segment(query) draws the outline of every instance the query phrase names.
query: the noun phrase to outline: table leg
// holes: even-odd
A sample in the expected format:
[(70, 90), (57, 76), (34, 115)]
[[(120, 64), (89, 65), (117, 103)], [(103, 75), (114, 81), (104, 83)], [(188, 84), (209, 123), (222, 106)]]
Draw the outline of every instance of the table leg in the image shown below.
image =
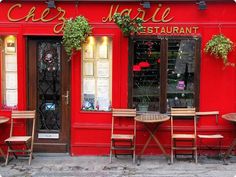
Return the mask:
[(235, 138), (232, 143), (228, 150), (227, 151), (224, 157), (224, 160), (227, 158), (235, 146), (236, 144), (236, 138)]

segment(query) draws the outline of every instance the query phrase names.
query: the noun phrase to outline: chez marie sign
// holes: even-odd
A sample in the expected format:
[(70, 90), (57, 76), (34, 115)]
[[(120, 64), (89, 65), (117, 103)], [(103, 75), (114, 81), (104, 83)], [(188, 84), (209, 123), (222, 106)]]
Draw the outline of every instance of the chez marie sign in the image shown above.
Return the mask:
[[(199, 28), (198, 26), (170, 26), (169, 23), (173, 21), (175, 17), (171, 13), (171, 8), (169, 7), (163, 8), (162, 4), (158, 4), (153, 13), (148, 15), (145, 10), (140, 8), (136, 9), (130, 8), (122, 8), (118, 5), (111, 5), (107, 15), (102, 17), (101, 19), (103, 23), (110, 23), (113, 21), (113, 17), (115, 13), (128, 14), (134, 19), (139, 18), (143, 19), (144, 23), (144, 30), (141, 34), (196, 34)], [(41, 13), (37, 12), (37, 8), (34, 6), (27, 11), (23, 13), (21, 12), (22, 4), (13, 4), (9, 9), (7, 15), (8, 20), (12, 22), (23, 22), (21, 21), (30, 22), (48, 22), (57, 21), (53, 28), (54, 33), (59, 33), (63, 30), (65, 23), (66, 19), (65, 14), (66, 16), (66, 12), (63, 8), (59, 7), (53, 9), (45, 8)], [(147, 26), (150, 22), (153, 26)], [(160, 26), (160, 24), (167, 24), (164, 26)]]

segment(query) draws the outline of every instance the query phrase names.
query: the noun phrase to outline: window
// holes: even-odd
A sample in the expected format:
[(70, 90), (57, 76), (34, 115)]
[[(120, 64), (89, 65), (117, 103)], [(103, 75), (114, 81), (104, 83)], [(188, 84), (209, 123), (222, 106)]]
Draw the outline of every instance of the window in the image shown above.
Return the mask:
[(109, 111), (111, 106), (112, 88), (112, 80), (111, 82), (112, 74), (112, 38), (105, 36), (100, 37), (89, 37), (88, 42), (83, 46), (82, 67), (82, 110), (90, 110)]
[(17, 89), (17, 66), (16, 41), (16, 37), (12, 35), (8, 35), (10, 36), (0, 36), (0, 46), (1, 56), (2, 85), (2, 107), (6, 109), (9, 108), (16, 108), (17, 104), (17, 94), (18, 96)]
[(140, 112), (152, 111), (165, 112), (169, 111), (171, 107), (198, 107), (199, 79), (199, 71), (200, 41), (198, 38), (188, 37), (164, 37), (160, 38), (138, 37), (133, 37), (130, 42), (130, 53), (131, 59), (129, 65), (129, 78), (132, 82), (129, 83), (129, 107), (137, 108)]

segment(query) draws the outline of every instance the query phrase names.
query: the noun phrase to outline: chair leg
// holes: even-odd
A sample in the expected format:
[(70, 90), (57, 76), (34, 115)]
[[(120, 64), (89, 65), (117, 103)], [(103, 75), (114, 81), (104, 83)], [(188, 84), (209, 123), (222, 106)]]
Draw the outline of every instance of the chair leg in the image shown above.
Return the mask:
[(110, 150), (110, 163), (112, 163), (112, 149), (113, 143), (112, 142), (114, 141), (111, 141)]
[(8, 147), (6, 158), (5, 165), (8, 165), (9, 155), (9, 149), (11, 148)]

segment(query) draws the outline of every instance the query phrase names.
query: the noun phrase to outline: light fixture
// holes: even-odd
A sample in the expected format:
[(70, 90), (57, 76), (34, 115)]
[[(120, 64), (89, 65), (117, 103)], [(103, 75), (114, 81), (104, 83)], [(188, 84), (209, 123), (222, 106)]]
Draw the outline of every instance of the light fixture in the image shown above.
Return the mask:
[(149, 1), (145, 1), (140, 4), (144, 7), (142, 8), (149, 9), (151, 6)]
[(47, 3), (48, 8), (56, 8), (55, 3), (55, 1), (53, 0), (49, 0), (45, 3)]
[(205, 0), (200, 0), (198, 4), (199, 11), (200, 10), (205, 10), (207, 8)]

